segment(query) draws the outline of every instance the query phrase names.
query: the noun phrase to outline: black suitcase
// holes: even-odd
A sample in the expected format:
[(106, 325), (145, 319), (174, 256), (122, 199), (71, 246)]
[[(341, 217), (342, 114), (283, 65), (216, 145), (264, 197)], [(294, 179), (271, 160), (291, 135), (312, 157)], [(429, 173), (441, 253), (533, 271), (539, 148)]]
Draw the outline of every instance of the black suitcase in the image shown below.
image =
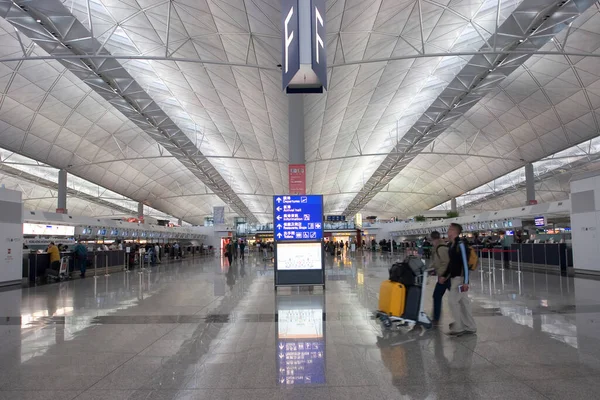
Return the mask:
[(415, 284), (415, 276), (414, 272), (408, 262), (402, 262), (400, 263), (396, 263), (391, 266), (389, 270), (389, 278), (392, 282), (396, 282), (401, 283), (406, 286), (410, 286)]
[(421, 286), (408, 286), (407, 289), (405, 308), (404, 313), (402, 317), (406, 319), (413, 320), (417, 320), (419, 315), (420, 304), (421, 294)]

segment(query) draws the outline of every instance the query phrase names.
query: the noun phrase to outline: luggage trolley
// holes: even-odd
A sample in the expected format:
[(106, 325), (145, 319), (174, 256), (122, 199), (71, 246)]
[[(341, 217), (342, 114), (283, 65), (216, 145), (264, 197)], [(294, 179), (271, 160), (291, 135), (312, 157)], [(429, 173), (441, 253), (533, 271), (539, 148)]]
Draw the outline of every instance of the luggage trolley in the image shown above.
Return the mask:
[[(389, 329), (394, 326), (398, 327), (403, 326), (412, 326), (413, 328), (419, 325), (427, 329), (432, 328), (432, 321), (424, 311), (424, 301), (427, 284), (428, 271), (426, 270), (424, 262), (418, 258), (409, 256), (403, 264), (410, 266), (414, 275), (414, 283), (405, 287), (406, 291), (406, 302), (403, 314), (399, 316), (390, 314), (380, 310), (375, 311), (375, 315), (380, 321), (385, 329)], [(410, 292), (420, 291), (419, 299), (415, 299), (414, 296), (409, 295)], [(416, 308), (416, 304), (409, 304), (414, 301), (418, 302), (418, 311), (415, 313), (407, 311)], [(384, 281), (382, 288), (386, 283)]]

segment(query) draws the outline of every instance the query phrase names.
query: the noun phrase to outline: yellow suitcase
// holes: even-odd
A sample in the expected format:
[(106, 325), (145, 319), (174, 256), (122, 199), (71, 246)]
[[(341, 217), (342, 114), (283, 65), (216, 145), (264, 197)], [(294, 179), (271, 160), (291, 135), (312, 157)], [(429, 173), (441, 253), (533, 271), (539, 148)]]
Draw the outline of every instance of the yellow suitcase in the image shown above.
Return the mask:
[(406, 295), (406, 288), (403, 284), (396, 282), (388, 281), (383, 281), (380, 287), (379, 300), (379, 307), (378, 311), (388, 314), (390, 316), (400, 317), (404, 314)]

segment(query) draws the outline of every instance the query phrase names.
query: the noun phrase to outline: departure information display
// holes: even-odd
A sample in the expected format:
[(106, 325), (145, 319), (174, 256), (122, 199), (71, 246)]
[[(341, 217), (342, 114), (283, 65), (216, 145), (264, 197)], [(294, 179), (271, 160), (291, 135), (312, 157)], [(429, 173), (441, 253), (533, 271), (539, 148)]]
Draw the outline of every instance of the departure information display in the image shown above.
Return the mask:
[(323, 199), (321, 195), (281, 195), (279, 196), (274, 196), (274, 233), (276, 241), (295, 240), (321, 240), (323, 237)]

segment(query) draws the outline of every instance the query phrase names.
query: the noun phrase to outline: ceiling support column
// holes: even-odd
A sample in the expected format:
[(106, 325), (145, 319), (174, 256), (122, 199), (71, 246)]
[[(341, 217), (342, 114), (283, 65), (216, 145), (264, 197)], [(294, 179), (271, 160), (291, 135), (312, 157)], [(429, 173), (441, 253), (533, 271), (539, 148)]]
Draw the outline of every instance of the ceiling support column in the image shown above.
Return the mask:
[(534, 168), (532, 163), (525, 164), (525, 173), (526, 195), (526, 205), (537, 204), (535, 196), (535, 181)]
[(302, 194), (306, 194), (305, 138), (304, 121), (304, 96), (300, 94), (292, 94), (288, 96), (288, 108), (289, 162), (288, 171), (289, 183), (288, 188), (289, 193), (297, 195)]
[(58, 175), (58, 191), (57, 206), (56, 213), (67, 214), (67, 171), (63, 169), (60, 169)]

